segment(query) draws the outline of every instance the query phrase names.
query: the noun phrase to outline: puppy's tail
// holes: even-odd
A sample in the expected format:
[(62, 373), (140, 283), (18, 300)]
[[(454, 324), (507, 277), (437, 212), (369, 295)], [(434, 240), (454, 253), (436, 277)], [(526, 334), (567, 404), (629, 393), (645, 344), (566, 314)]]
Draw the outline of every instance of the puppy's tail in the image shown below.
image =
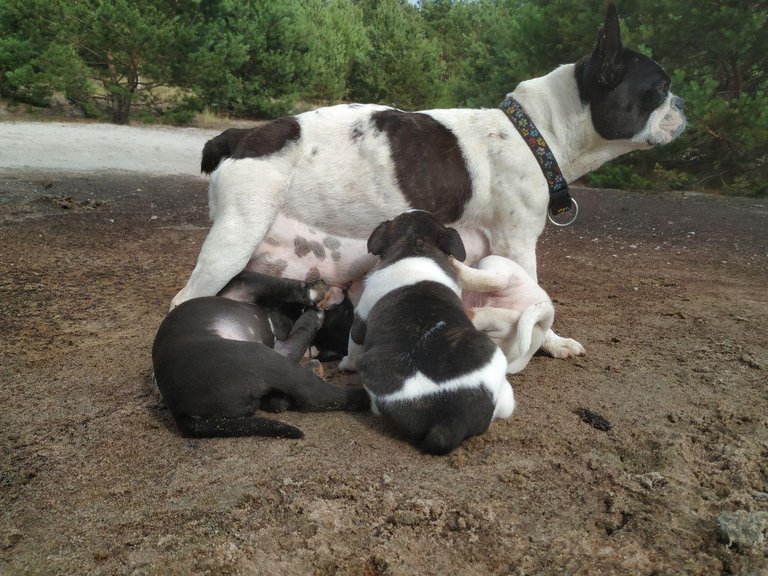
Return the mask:
[[(517, 349), (518, 358), (528, 354), (533, 344), (534, 331), (537, 326), (541, 326), (544, 332), (550, 328), (554, 318), (554, 308), (550, 301), (542, 301), (527, 307), (523, 311), (517, 323)], [(536, 342), (537, 348), (541, 342)]]
[(203, 148), (201, 164), (201, 172), (211, 174), (218, 166), (222, 161), (232, 155), (243, 138), (251, 129), (231, 128), (226, 130), (214, 138), (207, 141)]
[(176, 418), (177, 423), (183, 435), (198, 438), (257, 436), (276, 437), (298, 439), (304, 436), (303, 432), (297, 428), (279, 421), (259, 416), (237, 417), (220, 417), (198, 418), (181, 415)]

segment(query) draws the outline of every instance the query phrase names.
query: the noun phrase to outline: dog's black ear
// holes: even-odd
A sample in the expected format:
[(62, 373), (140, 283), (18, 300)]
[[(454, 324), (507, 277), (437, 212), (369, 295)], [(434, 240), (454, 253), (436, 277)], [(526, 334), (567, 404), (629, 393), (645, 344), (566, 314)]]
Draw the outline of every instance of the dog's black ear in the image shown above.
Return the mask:
[(459, 234), (454, 228), (446, 227), (438, 240), (437, 245), (444, 253), (451, 255), (458, 260), (462, 262), (466, 259), (466, 251), (462, 240)]
[(599, 71), (597, 79), (599, 83), (612, 88), (619, 82), (623, 75), (623, 66), (622, 62), (623, 46), (621, 38), (618, 12), (614, 3), (610, 2), (607, 7), (604, 25), (598, 33), (596, 44), (592, 57), (593, 63)]
[(367, 244), (368, 252), (374, 255), (380, 255), (382, 251), (386, 248), (389, 243), (389, 227), (390, 221), (384, 221), (377, 226), (369, 237)]

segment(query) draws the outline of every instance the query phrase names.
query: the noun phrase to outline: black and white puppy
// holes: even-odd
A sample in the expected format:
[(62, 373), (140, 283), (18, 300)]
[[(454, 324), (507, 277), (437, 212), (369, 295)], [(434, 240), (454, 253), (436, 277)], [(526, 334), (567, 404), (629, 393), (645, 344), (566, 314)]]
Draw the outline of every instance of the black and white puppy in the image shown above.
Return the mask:
[[(277, 221), (297, 222), (321, 238), (361, 240), (359, 248), (342, 251), (348, 277), (319, 276), (338, 286), (360, 278), (358, 261), (367, 261), (364, 241), (377, 224), (414, 207), (435, 213), (441, 222), (465, 231), (487, 239), (488, 247), (468, 261), (468, 265), (491, 253), (515, 261), (536, 281), (536, 243), (547, 221), (549, 186), (535, 155), (502, 109), (438, 109), (408, 112), (378, 105), (342, 104), (283, 118), (245, 132), (241, 130), (228, 131), (207, 143), (201, 169), (210, 174), (209, 205), (213, 223), (188, 282), (172, 301), (172, 307), (192, 298), (215, 294), (229, 279), (262, 257)], [(544, 76), (520, 82), (507, 96), (514, 98), (529, 116), (554, 155), (566, 181), (570, 182), (627, 152), (672, 142), (686, 125), (682, 100), (670, 91), (670, 77), (655, 61), (622, 45), (617, 8), (610, 2), (592, 53), (575, 63), (563, 65)], [(564, 358), (583, 353), (583, 347), (574, 340), (559, 336), (549, 329), (541, 347), (552, 356)], [(306, 279), (317, 264), (312, 263), (295, 278)]]
[(172, 310), (161, 323), (154, 341), (152, 353), (155, 379), (160, 392), (183, 435), (195, 437), (267, 436), (299, 438), (304, 434), (296, 427), (254, 414), (259, 409), (278, 411), (290, 408), (305, 411), (338, 410), (366, 410), (370, 403), (364, 389), (332, 385), (299, 364), (322, 322), (323, 312), (310, 307), (297, 319), (283, 341), (276, 341), (270, 310), (285, 302), (315, 306), (328, 298), (323, 282), (311, 284), (247, 272), (236, 276), (217, 296), (192, 299)]
[(494, 418), (507, 418), (514, 410), (513, 390), (506, 378), (507, 361), (503, 353), (488, 336), (476, 330), (467, 316), (448, 256), (463, 260), (466, 254), (460, 236), (454, 229), (443, 226), (433, 214), (419, 210), (407, 212), (379, 225), (368, 239), (369, 252), (381, 257), (381, 265), (367, 276), (350, 335), (349, 354), (339, 366), (343, 369), (359, 369), (374, 410), (383, 416), (396, 432), (428, 453), (447, 454), (469, 437), (484, 433)]

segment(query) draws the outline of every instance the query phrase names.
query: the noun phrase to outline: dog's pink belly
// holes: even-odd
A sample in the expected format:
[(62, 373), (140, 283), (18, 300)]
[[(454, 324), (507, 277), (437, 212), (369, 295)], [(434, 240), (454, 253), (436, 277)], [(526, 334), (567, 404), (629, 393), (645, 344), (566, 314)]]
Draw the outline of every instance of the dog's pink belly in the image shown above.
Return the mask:
[[(364, 277), (378, 262), (378, 257), (368, 254), (367, 239), (358, 239), (336, 235), (286, 216), (279, 214), (264, 240), (255, 252), (248, 264), (246, 270), (299, 280), (312, 281), (321, 279), (330, 285), (344, 287)], [(459, 229), (467, 254), (467, 263), (476, 261), (488, 254), (488, 241), (479, 230)]]
[(332, 286), (346, 286), (355, 280), (362, 277), (375, 265), (378, 259), (367, 252), (366, 240), (342, 237), (308, 225), (280, 214), (262, 243), (257, 249), (246, 267), (247, 270), (269, 274), (275, 276), (300, 280), (313, 281), (321, 279)]

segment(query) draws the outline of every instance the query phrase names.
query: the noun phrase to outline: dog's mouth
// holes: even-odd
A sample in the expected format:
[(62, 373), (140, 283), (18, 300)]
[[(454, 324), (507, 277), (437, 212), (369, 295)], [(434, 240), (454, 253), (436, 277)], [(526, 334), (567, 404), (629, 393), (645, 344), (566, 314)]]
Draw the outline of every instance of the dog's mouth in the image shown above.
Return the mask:
[(683, 112), (678, 110), (674, 110), (667, 113), (659, 122), (657, 130), (652, 131), (646, 142), (651, 146), (668, 144), (681, 135), (687, 124), (687, 120)]

